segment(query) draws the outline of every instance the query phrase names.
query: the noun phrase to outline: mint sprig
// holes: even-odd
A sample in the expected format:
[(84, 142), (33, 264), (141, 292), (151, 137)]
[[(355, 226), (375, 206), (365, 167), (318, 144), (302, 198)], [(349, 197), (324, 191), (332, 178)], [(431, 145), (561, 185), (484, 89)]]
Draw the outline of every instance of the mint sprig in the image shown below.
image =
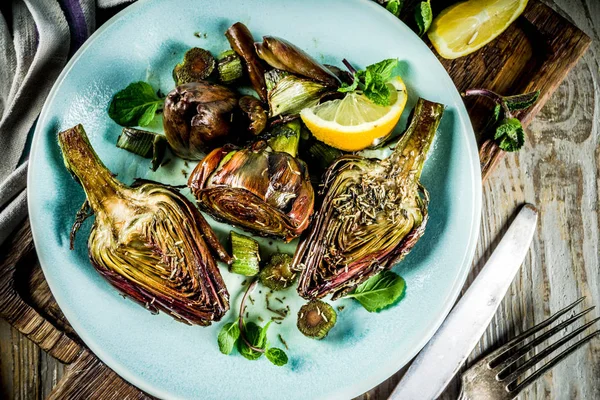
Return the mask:
[(359, 91), (376, 104), (386, 106), (390, 104), (390, 98), (391, 92), (386, 83), (392, 78), (394, 71), (398, 64), (398, 59), (387, 59), (368, 66), (363, 70), (356, 70), (349, 64), (347, 60), (342, 60), (353, 75), (353, 81), (351, 85), (344, 84), (337, 91), (344, 93)]
[(513, 112), (526, 109), (535, 104), (540, 94), (540, 90), (522, 94), (510, 96), (502, 96), (488, 89), (468, 89), (462, 96), (483, 96), (493, 101), (495, 105), (491, 120), (489, 126), (494, 133), (494, 140), (500, 149), (509, 152), (514, 152), (520, 150), (524, 144), (525, 138), (524, 129), (520, 120), (514, 116)]
[(220, 331), (218, 335), (218, 343), (220, 351), (224, 354), (229, 355), (237, 344), (238, 352), (245, 358), (249, 360), (255, 360), (260, 359), (264, 353), (267, 359), (276, 366), (282, 366), (287, 364), (288, 360), (287, 354), (280, 348), (270, 348), (267, 338), (267, 333), (272, 321), (272, 320), (262, 327), (253, 322), (245, 322), (243, 318), (243, 311), (245, 307), (246, 300), (259, 281), (254, 280), (247, 288), (241, 301), (239, 315), (238, 319), (234, 322), (225, 324)]

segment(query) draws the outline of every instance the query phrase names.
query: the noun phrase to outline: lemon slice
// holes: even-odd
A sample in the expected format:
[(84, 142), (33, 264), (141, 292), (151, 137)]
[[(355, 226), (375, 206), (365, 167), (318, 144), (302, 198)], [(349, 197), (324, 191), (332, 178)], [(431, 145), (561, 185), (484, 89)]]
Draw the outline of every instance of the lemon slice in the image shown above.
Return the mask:
[(528, 0), (470, 0), (452, 6), (442, 11), (434, 20), (428, 32), (428, 36), (438, 53), (446, 59), (454, 59), (472, 53), (487, 44), (503, 32), (525, 9)]
[(389, 135), (397, 123), (404, 109), (407, 99), (407, 94), (405, 84), (399, 76), (391, 79), (388, 83), (391, 92), (390, 105), (386, 106), (377, 105), (363, 95), (355, 92), (349, 93), (342, 99), (331, 100), (310, 108), (302, 110), (300, 116), (307, 127), (317, 139), (333, 147), (346, 151), (357, 151), (376, 144)]

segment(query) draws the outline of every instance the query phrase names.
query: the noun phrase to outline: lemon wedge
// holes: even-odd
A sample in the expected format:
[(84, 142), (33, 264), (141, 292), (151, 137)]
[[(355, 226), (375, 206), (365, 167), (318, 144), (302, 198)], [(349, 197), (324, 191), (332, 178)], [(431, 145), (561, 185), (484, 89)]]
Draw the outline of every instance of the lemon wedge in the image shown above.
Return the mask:
[(428, 33), (428, 37), (439, 54), (446, 59), (454, 59), (472, 53), (487, 44), (498, 36), (524, 11), (528, 0), (470, 0), (449, 7), (441, 12), (433, 21)]
[(364, 149), (377, 143), (389, 135), (396, 125), (406, 104), (407, 98), (406, 86), (400, 77), (394, 77), (387, 83), (390, 88), (390, 105), (386, 106), (377, 105), (363, 95), (355, 92), (349, 93), (342, 99), (331, 100), (301, 111), (300, 116), (307, 127), (317, 139), (333, 147), (346, 151), (356, 151)]

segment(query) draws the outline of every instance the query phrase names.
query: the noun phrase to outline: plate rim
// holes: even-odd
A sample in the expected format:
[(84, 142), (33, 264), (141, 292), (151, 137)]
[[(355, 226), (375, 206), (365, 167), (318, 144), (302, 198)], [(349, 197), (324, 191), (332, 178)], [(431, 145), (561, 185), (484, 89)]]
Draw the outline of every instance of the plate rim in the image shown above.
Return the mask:
[[(418, 354), (439, 328), (454, 305), (469, 274), (477, 245), (481, 224), (482, 202), (482, 180), (474, 131), (466, 108), (462, 100), (457, 102), (457, 111), (462, 128), (470, 138), (466, 142), (471, 163), (473, 216), (469, 232), (468, 244), (461, 264), (462, 268), (456, 278), (441, 313), (428, 327), (422, 338), (409, 354), (379, 368), (359, 381), (340, 388), (333, 397), (343, 399), (354, 397), (366, 392), (382, 383), (407, 364)], [(165, 392), (148, 379), (145, 380), (132, 373), (122, 364), (107, 352), (91, 337), (79, 334), (86, 331), (81, 326), (76, 312), (69, 307), (69, 302), (53, 290), (53, 279), (44, 274), (53, 295), (68, 321), (86, 346), (106, 365), (126, 381), (147, 393), (162, 398), (173, 398), (173, 394)], [(37, 121), (45, 120), (51, 104), (54, 100), (59, 89), (73, 67), (100, 35), (116, 23), (121, 18), (134, 12), (139, 8), (150, 2), (150, 0), (138, 0), (117, 13), (92, 33), (77, 51), (71, 57), (55, 81), (45, 101)], [(351, 0), (358, 4), (369, 7), (382, 18), (387, 18), (391, 22), (403, 25), (420, 40), (405, 23), (371, 0)], [(28, 212), (34, 244), (39, 243), (42, 232), (34, 224), (38, 210), (28, 200)], [(29, 160), (35, 159), (44, 131), (40, 124), (36, 124), (32, 142)], [(27, 177), (27, 197), (31, 198), (30, 192), (36, 167), (29, 166)], [(427, 49), (435, 56), (435, 67), (453, 83), (452, 79), (430, 48)], [(451, 90), (453, 97), (461, 97), (454, 83)], [(43, 255), (37, 254), (41, 268), (45, 272)]]

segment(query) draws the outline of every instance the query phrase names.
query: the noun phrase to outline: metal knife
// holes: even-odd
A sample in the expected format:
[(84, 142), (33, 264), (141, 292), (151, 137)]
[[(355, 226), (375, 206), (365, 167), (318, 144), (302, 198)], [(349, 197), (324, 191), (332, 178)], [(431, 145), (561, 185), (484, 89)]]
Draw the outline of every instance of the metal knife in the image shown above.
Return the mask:
[(485, 331), (527, 254), (535, 230), (537, 219), (537, 211), (533, 205), (526, 204), (521, 209), (487, 262), (467, 291), (456, 305), (433, 337), (418, 355), (404, 376), (390, 396), (389, 400), (426, 400), (438, 398), (463, 364)]

